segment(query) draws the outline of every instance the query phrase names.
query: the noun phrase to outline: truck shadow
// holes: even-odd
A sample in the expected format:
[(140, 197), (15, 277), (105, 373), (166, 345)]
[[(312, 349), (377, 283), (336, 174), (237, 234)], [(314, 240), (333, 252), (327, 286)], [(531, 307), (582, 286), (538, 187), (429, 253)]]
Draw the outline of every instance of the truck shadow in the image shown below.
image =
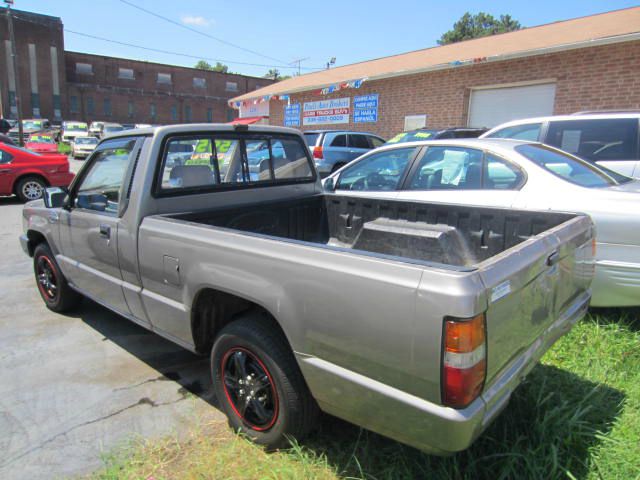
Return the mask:
[(640, 331), (640, 307), (617, 307), (598, 308), (590, 307), (589, 312), (590, 316), (598, 320), (598, 322), (604, 325), (613, 324), (617, 324), (623, 326), (631, 331), (635, 332)]

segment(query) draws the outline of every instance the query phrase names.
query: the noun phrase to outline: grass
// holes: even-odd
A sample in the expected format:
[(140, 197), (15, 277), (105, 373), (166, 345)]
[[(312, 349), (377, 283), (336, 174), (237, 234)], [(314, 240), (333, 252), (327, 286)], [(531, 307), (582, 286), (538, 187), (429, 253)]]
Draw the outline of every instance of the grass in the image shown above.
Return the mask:
[(419, 478), (442, 479), (640, 479), (640, 312), (636, 310), (593, 311), (553, 347), (514, 394), (508, 407), (471, 448), (452, 457), (434, 457), (328, 416), (322, 422), (320, 432), (300, 445), (295, 444), (290, 450), (267, 454), (244, 439), (231, 435), (220, 422), (192, 431), (186, 438), (143, 441), (135, 441), (106, 459), (104, 468), (93, 475), (93, 479), (270, 479), (291, 478), (336, 479), (340, 478), (385, 479)]

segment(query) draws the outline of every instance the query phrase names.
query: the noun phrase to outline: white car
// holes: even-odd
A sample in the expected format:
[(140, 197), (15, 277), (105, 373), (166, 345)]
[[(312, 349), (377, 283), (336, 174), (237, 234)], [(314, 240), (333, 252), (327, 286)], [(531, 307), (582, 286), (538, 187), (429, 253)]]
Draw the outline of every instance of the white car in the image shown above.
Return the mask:
[[(324, 180), (325, 189), (345, 195), (366, 196), (523, 209), (585, 212), (591, 216), (596, 226), (596, 273), (593, 285), (592, 306), (640, 306), (640, 182), (599, 167), (552, 147), (532, 142), (502, 139), (467, 139), (415, 142), (382, 147), (372, 151), (339, 170)], [(465, 220), (461, 219), (443, 219), (444, 223)], [(497, 236), (509, 232), (495, 232)], [(477, 238), (480, 243), (487, 239)]]
[(99, 137), (105, 122), (95, 121), (90, 123), (89, 130), (89, 135), (94, 136), (97, 138)]
[(483, 134), (480, 138), (510, 138), (523, 140), (538, 141), (561, 149), (593, 163), (606, 167), (626, 176), (640, 178), (640, 152), (638, 143), (639, 135), (640, 113), (616, 112), (605, 112), (595, 113), (585, 112), (571, 115), (553, 116), (523, 119), (504, 123)]
[(71, 121), (67, 122), (63, 122), (62, 127), (61, 138), (63, 142), (68, 143), (73, 142), (75, 138), (80, 137), (84, 137), (88, 136), (88, 125), (83, 122), (76, 122)]
[(77, 137), (72, 143), (72, 158), (86, 158), (91, 155), (95, 149), (99, 141), (96, 137), (90, 136), (84, 137)]

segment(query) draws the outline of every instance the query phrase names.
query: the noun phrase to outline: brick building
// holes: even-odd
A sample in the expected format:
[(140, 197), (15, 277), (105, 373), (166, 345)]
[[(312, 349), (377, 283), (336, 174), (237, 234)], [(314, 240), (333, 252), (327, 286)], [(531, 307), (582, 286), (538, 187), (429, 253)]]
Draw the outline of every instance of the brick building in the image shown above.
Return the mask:
[(273, 83), (273, 80), (236, 74), (229, 74), (127, 59), (64, 51), (63, 25), (61, 19), (12, 9), (17, 54), (18, 76), (14, 76), (6, 9), (0, 9), (0, 116), (17, 119), (16, 98), (16, 77), (21, 94), (23, 118), (40, 117), (55, 120), (80, 120), (89, 122), (99, 120), (123, 123), (154, 123), (227, 122), (237, 117), (237, 112), (228, 106), (228, 99)]
[(401, 131), (425, 125), (428, 129), (461, 126), (491, 127), (508, 120), (541, 115), (564, 114), (587, 110), (640, 108), (640, 7), (611, 12), (534, 27), (512, 32), (345, 66), (292, 78), (234, 98), (232, 102), (235, 108), (270, 98), (270, 124), (294, 126), (303, 129), (342, 128), (375, 133), (388, 138)]

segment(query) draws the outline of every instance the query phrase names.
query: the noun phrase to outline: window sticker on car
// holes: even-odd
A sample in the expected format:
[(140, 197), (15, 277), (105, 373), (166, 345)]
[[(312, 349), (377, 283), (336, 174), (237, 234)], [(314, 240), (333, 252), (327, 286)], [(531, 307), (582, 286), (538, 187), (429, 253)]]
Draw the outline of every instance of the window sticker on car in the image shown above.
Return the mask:
[(491, 303), (493, 303), (507, 295), (511, 292), (510, 280), (508, 280), (498, 285), (492, 289), (491, 298)]
[(428, 132), (416, 132), (414, 135), (414, 137), (419, 138), (430, 138), (432, 135), (432, 133)]
[(404, 132), (397, 135), (391, 139), (387, 141), (388, 144), (400, 142), (403, 138), (407, 136), (407, 133), (404, 133)]

